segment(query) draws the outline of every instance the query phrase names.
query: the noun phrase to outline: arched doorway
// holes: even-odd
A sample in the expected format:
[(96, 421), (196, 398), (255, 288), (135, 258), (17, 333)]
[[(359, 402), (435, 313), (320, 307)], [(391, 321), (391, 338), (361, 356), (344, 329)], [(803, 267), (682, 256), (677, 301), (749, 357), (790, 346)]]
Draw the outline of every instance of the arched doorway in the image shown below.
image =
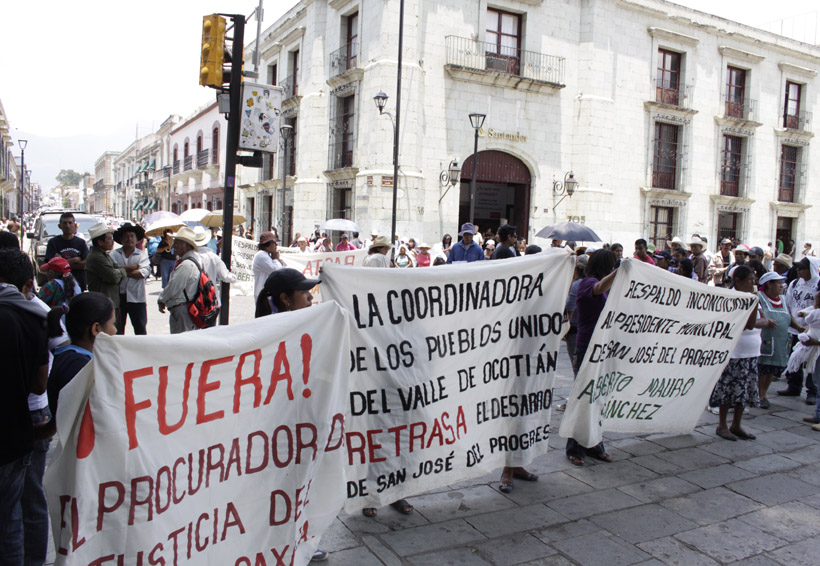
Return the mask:
[[(516, 226), (520, 236), (526, 237), (529, 227), (529, 215), (531, 176), (528, 168), (521, 160), (510, 154), (500, 151), (489, 150), (479, 152), (476, 180), (476, 194), (474, 216), (474, 223), (479, 226), (482, 232), (488, 229), (495, 231), (505, 222)], [(461, 171), (461, 181), (459, 211), (459, 225), (470, 221), (470, 195), (473, 170), (473, 155), (464, 161)]]

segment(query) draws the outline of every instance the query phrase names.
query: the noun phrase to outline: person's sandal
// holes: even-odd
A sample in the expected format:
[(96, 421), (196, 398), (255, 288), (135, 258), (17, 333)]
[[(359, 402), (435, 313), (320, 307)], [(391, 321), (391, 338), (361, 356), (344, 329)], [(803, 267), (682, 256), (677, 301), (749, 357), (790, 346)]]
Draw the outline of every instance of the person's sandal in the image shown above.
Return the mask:
[(401, 513), (406, 515), (411, 514), (414, 509), (412, 505), (404, 499), (402, 499), (391, 503), (391, 507), (392, 507)]
[(729, 430), (731, 434), (735, 435), (738, 439), (743, 440), (755, 440), (756, 436), (750, 433), (748, 433), (742, 429), (736, 429), (730, 428)]
[(607, 463), (611, 463), (613, 461), (612, 460), (611, 456), (606, 453), (597, 453), (592, 455), (592, 457), (600, 461)]
[(567, 456), (568, 459), (573, 465), (578, 466), (584, 466), (584, 459), (576, 456)]
[(377, 513), (377, 508), (364, 508), (362, 511), (363, 515), (370, 518), (376, 517)]
[(726, 440), (732, 441), (736, 441), (737, 437), (728, 430), (716, 429), (716, 435)]

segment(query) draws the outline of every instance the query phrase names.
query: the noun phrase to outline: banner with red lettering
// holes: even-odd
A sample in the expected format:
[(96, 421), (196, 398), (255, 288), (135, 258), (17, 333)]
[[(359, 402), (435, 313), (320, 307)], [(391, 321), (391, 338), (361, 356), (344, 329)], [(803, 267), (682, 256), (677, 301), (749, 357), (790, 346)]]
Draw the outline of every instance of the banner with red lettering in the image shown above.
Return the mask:
[(688, 433), (692, 431), (708, 402), (712, 389), (726, 366), (749, 317), (757, 302), (756, 295), (706, 285), (630, 258), (623, 260), (591, 338), (568, 401), (567, 409), (560, 427), (560, 436), (575, 438), (582, 446), (592, 447), (601, 442), (603, 431), (642, 433)]
[[(350, 251), (321, 253), (300, 253), (298, 248), (281, 248), (280, 258), (285, 266), (299, 270), (308, 278), (318, 278), (321, 268), (328, 263), (354, 267), (362, 267), (364, 260), (368, 254), (367, 249), (359, 249)], [(322, 285), (317, 285), (312, 290), (313, 299), (314, 303), (322, 302)]]
[(274, 315), (240, 324), (167, 336), (97, 336), (92, 362), (61, 392), (57, 416), (58, 434), (55, 456), (45, 479), (58, 565), (93, 565), (206, 564), (240, 566), (307, 564), (323, 531), (331, 524), (344, 502), (345, 482), (344, 414), (346, 406), (349, 359), (348, 315), (333, 302), (307, 309)]
[(346, 432), (348, 462), (346, 510), (382, 505), (509, 466), (525, 465), (548, 450), (553, 382), (563, 324), (563, 313), (575, 259), (562, 248), (531, 256), (420, 269), (383, 269), (324, 267), (322, 288), (325, 298), (337, 301), (350, 312), (351, 335), (348, 418)]

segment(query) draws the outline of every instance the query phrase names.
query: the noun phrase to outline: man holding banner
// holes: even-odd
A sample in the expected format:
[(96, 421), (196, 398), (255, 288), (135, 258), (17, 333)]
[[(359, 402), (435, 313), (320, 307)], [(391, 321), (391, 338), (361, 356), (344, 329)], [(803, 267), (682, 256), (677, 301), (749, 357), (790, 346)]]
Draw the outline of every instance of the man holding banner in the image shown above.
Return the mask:
[(592, 324), (593, 332), (585, 352), (576, 357), (581, 365), (560, 430), (561, 435), (575, 439), (581, 446), (594, 447), (601, 442), (604, 430), (620, 432), (688, 434), (692, 431), (717, 380), (728, 363), (732, 352), (757, 304), (757, 297), (732, 290), (707, 286), (627, 258), (617, 271), (603, 311)]

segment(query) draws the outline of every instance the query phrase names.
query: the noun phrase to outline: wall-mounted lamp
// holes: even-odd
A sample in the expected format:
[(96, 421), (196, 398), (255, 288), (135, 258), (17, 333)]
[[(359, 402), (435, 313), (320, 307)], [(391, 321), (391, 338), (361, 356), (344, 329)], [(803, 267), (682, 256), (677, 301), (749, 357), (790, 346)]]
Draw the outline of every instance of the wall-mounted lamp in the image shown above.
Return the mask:
[(578, 183), (572, 171), (566, 173), (563, 182), (556, 180), (553, 181), (553, 196), (563, 196), (553, 207), (553, 211), (566, 197), (572, 197), (577, 187)]

